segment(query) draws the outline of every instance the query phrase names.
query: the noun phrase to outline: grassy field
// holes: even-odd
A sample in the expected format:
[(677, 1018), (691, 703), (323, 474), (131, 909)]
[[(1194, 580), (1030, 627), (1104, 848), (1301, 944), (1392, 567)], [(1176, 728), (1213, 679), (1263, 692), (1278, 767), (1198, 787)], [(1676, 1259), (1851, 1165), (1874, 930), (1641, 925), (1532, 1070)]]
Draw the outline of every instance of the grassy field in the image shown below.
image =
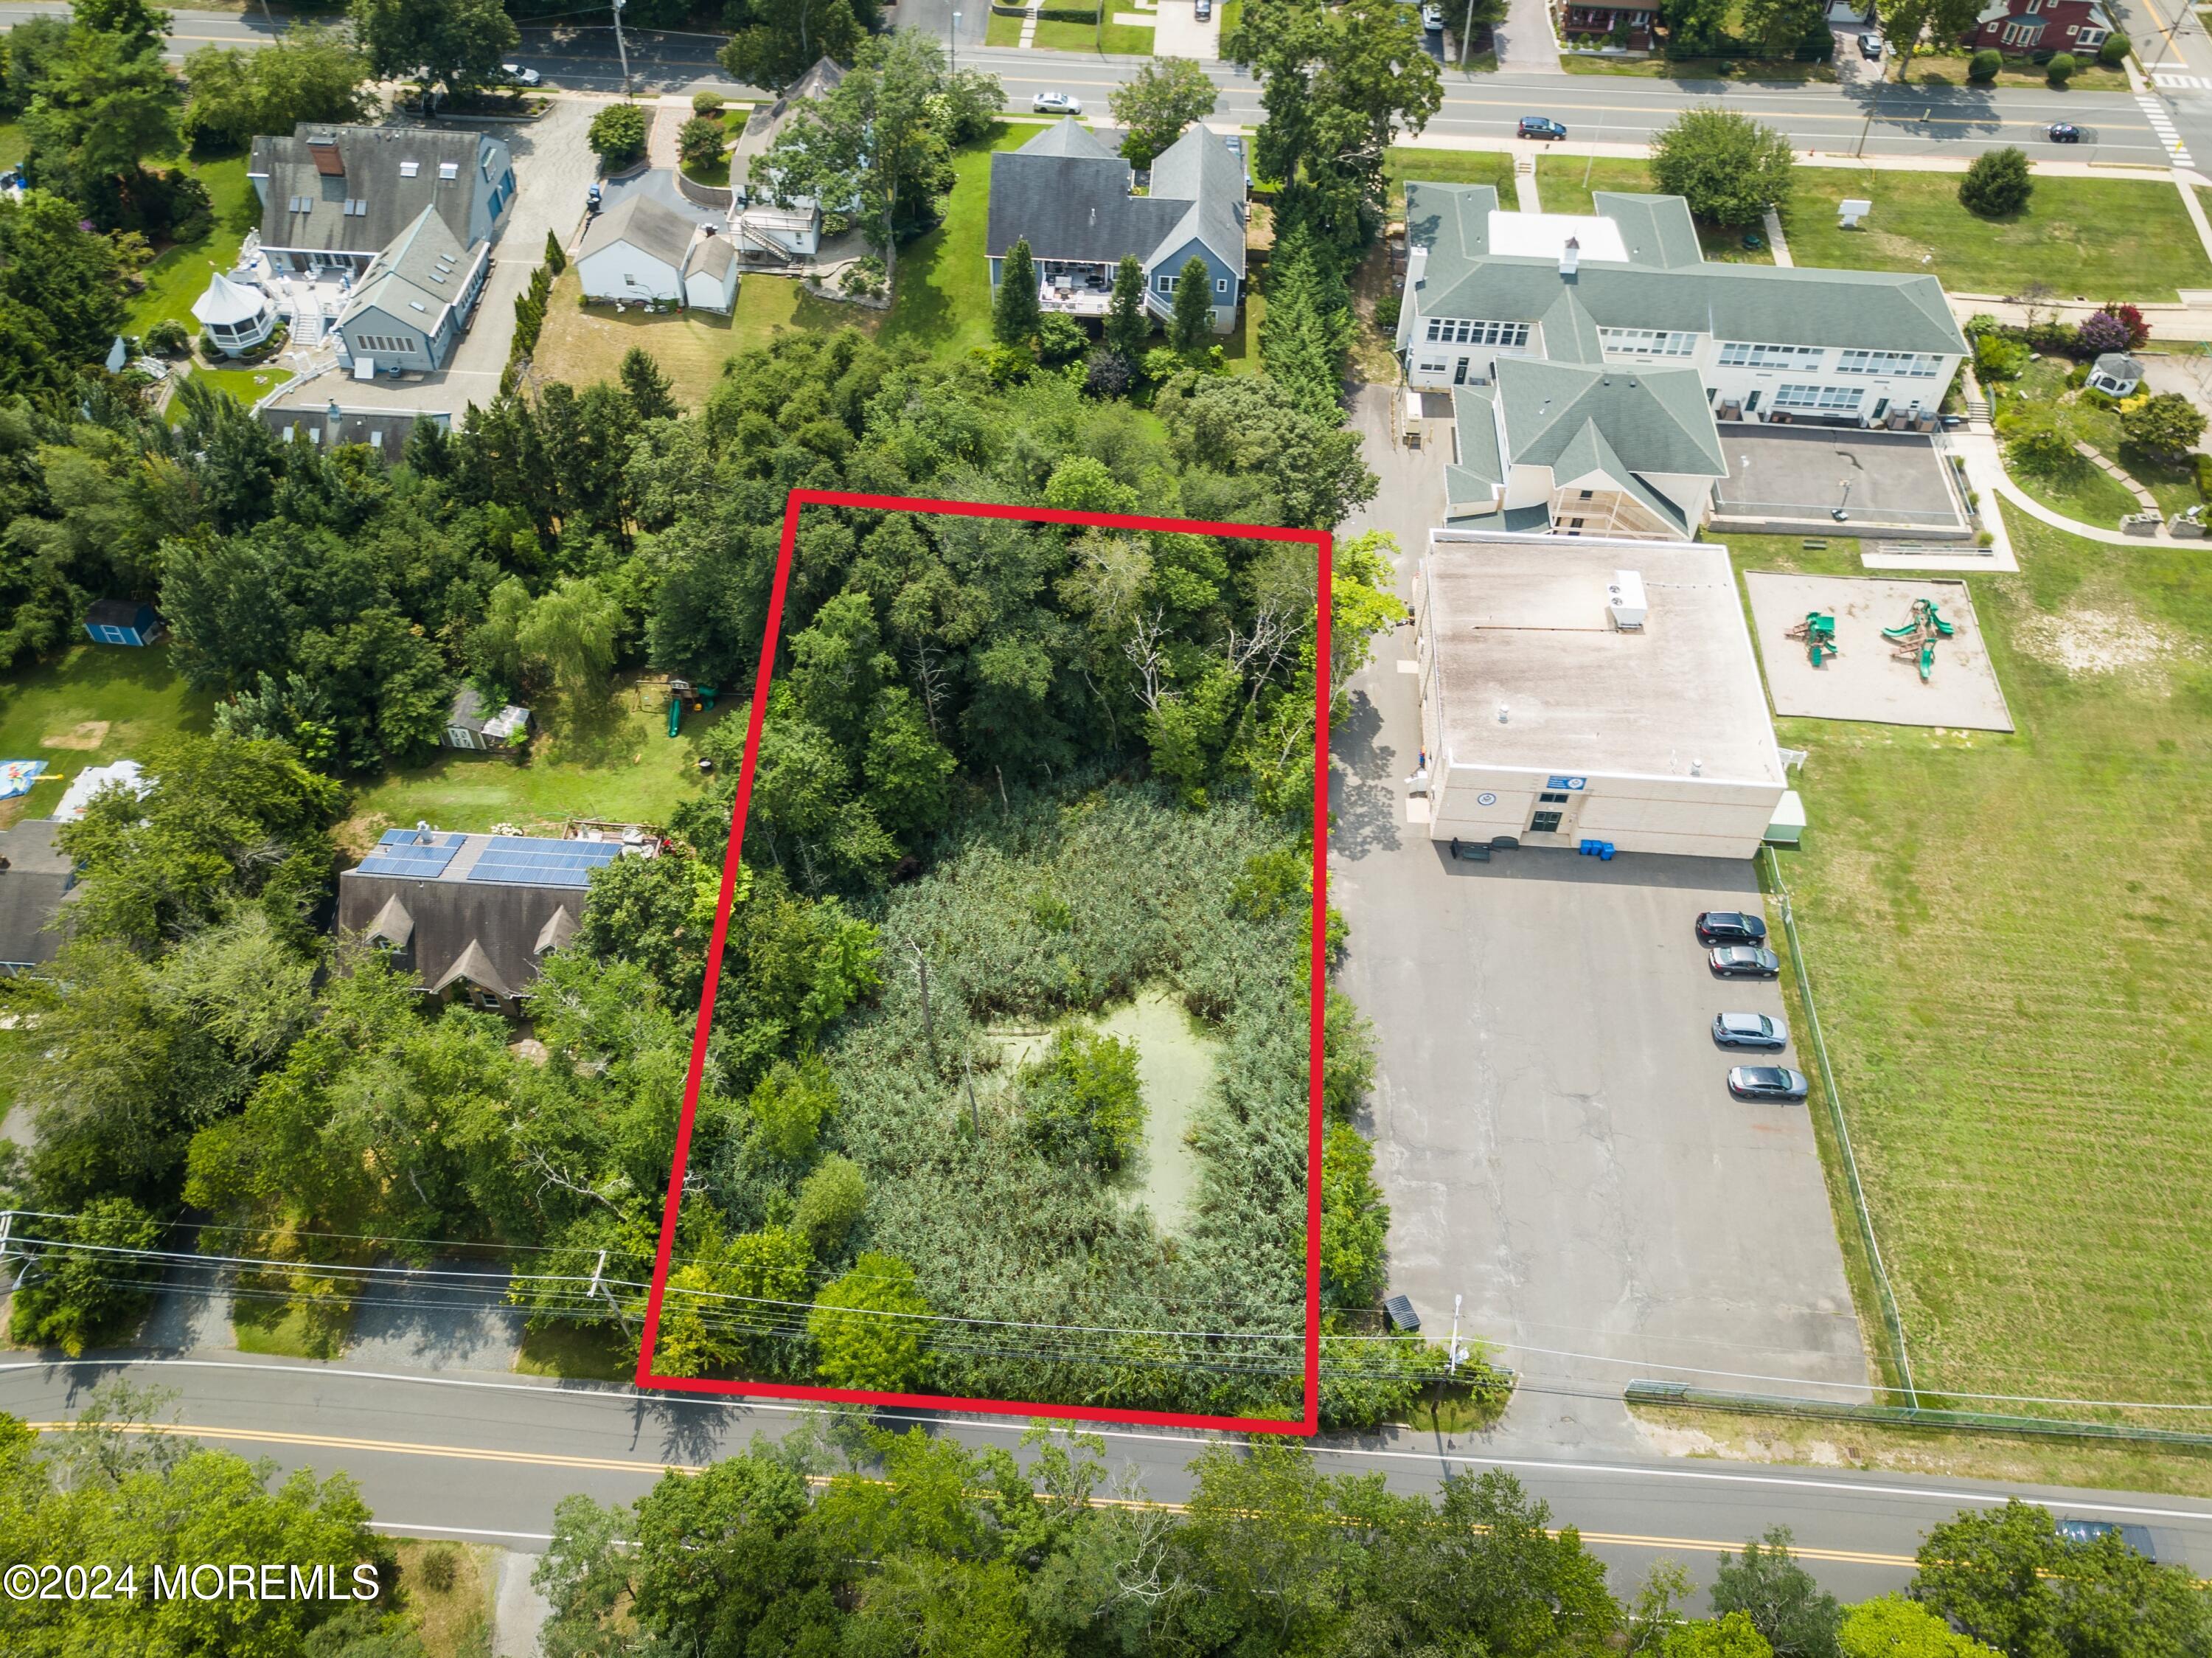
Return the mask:
[[(1954, 292), (2009, 295), (2036, 280), (2050, 283), (2064, 297), (2173, 301), (2180, 287), (2212, 286), (2212, 267), (2173, 186), (2155, 181), (2039, 176), (2027, 209), (2013, 219), (1991, 221), (1971, 214), (1959, 204), (1957, 174), (1800, 167), (1783, 217), (1796, 265), (1929, 272)], [(1837, 204), (1847, 196), (1869, 199), (1875, 204), (1867, 229), (1839, 229)]]
[[(2203, 1079), (2212, 1042), (2212, 566), (2189, 544), (2119, 547), (2087, 543), (2008, 511), (2021, 573), (1968, 579), (2019, 733), (2010, 735), (1795, 720), (1778, 722), (1782, 743), (1810, 750), (1802, 782), (1814, 821), (1803, 850), (1784, 859), (1871, 1208), (1922, 1388), (2124, 1400), (2212, 1402), (2212, 1093)], [(1739, 567), (1859, 570), (1842, 544), (1816, 556), (1777, 538), (1735, 546)]]
[(955, 160), (957, 177), (943, 223), (902, 250), (896, 271), (892, 306), (884, 322), (881, 338), (915, 342), (937, 356), (957, 356), (991, 341), (991, 298), (986, 242), (991, 151), (1017, 148), (1037, 134), (1034, 125), (999, 123), (982, 141), (959, 152)]
[[(1637, 194), (1658, 192), (1647, 162), (1632, 158), (1590, 158), (1546, 155), (1537, 158), (1538, 195), (1547, 212), (1589, 215), (1594, 210), (1592, 192), (1599, 190)], [(1723, 228), (1699, 222), (1696, 226), (1704, 258), (1711, 262), (1773, 264), (1772, 252), (1759, 227), (1749, 228), (1762, 241), (1756, 251), (1744, 247), (1746, 227)]]
[(212, 227), (206, 236), (165, 250), (140, 272), (148, 286), (131, 302), (127, 328), (139, 334), (156, 321), (173, 318), (194, 332), (198, 328), (190, 308), (205, 290), (210, 275), (217, 269), (228, 271), (234, 262), (245, 235), (259, 223), (259, 207), (246, 174), (246, 159), (240, 155), (181, 163), (209, 190), (213, 209)]
[[(194, 363), (189, 371), (190, 376), (210, 389), (222, 391), (248, 408), (292, 378), (292, 371), (265, 364), (247, 368), (213, 369)], [(172, 425), (182, 415), (183, 405), (173, 396), (166, 409), (166, 417)]]
[[(2008, 59), (1994, 82), (1978, 84), (2002, 87), (2031, 87), (2050, 91), (2063, 89), (2079, 91), (2128, 90), (2128, 81), (2122, 68), (2099, 66), (2093, 53), (2079, 59), (2081, 66), (2063, 89), (2052, 84), (2044, 69), (2024, 59)], [(1916, 54), (1905, 78), (1892, 77), (1894, 83), (1940, 88), (1968, 86), (1969, 55)]]
[(881, 326), (884, 313), (857, 305), (827, 300), (808, 292), (799, 280), (753, 272), (742, 279), (733, 320), (733, 353), (741, 353), (764, 345), (782, 328), (828, 332), (851, 325), (872, 334)]
[[(405, 1598), (404, 1622), (420, 1637), (428, 1658), (473, 1658), (489, 1650), (499, 1551), (487, 1545), (422, 1539), (398, 1539), (394, 1540)], [(443, 1589), (432, 1588), (427, 1563), (435, 1557), (449, 1562), (450, 1580)]]
[(480, 832), (507, 821), (531, 833), (554, 832), (569, 816), (594, 816), (666, 825), (673, 811), (699, 787), (697, 738), (742, 701), (729, 696), (708, 715), (687, 714), (678, 739), (667, 737), (665, 698), (625, 688), (616, 692), (597, 718), (579, 722), (556, 710), (538, 710), (545, 722), (521, 763), (492, 755), (444, 751), (425, 765), (392, 773), (357, 793), (343, 839), (365, 848), (386, 828), (426, 820), (441, 829)]
[(1498, 191), (1501, 207), (1510, 210), (1515, 203), (1514, 162), (1511, 155), (1496, 152), (1452, 150), (1395, 146), (1386, 151), (1385, 166), (1389, 188), (1389, 214), (1395, 218), (1403, 216), (1405, 181), (1489, 185)]
[(1097, 25), (1041, 19), (1033, 45), (1037, 48), (1078, 53), (1138, 56), (1151, 56), (1154, 49), (1155, 30), (1152, 27), (1122, 24), (1113, 21), (1113, 0), (1108, 0), (1108, 16), (1102, 30)]
[[(618, 314), (609, 305), (580, 306), (580, 276), (573, 267), (557, 278), (548, 301), (545, 321), (533, 363), (538, 374), (580, 387), (615, 377), (623, 357), (633, 345), (646, 348), (669, 378), (678, 403), (696, 407), (720, 377), (722, 366), (736, 348), (732, 320), (700, 310), (657, 315), (633, 307)], [(740, 295), (753, 278), (740, 280)]]
[[(52, 775), (69, 776), (87, 766), (138, 755), (149, 740), (181, 729), (206, 731), (211, 721), (213, 698), (189, 692), (171, 666), (167, 645), (139, 649), (77, 643), (48, 663), (21, 669), (0, 680), (0, 759), (46, 759)], [(64, 784), (43, 780), (25, 796), (0, 804), (0, 822), (49, 814)]]
[(1728, 58), (1607, 58), (1562, 53), (1561, 66), (1570, 75), (1624, 76), (1682, 81), (1731, 81), (1750, 83), (1834, 82), (1838, 77), (1832, 64), (1802, 63), (1792, 60), (1748, 60)]
[(520, 1374), (576, 1380), (628, 1381), (635, 1375), (635, 1355), (629, 1352), (618, 1332), (605, 1329), (561, 1326), (547, 1331), (526, 1332), (513, 1367)]
[(986, 45), (998, 47), (1018, 47), (1024, 19), (1020, 17), (1005, 15), (994, 11), (988, 17)]

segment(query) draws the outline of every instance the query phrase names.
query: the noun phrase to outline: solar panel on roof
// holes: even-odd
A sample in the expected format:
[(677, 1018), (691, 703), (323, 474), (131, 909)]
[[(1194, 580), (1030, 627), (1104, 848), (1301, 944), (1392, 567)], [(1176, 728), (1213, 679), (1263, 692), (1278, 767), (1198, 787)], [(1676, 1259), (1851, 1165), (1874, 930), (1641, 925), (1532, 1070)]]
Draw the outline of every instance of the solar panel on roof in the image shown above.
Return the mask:
[(386, 832), (368, 857), (358, 867), (356, 873), (433, 881), (441, 875), (464, 843), (465, 836), (457, 832), (393, 829)]
[(525, 837), (491, 837), (466, 875), (471, 881), (582, 888), (587, 887), (591, 870), (622, 855), (618, 844), (558, 841)]

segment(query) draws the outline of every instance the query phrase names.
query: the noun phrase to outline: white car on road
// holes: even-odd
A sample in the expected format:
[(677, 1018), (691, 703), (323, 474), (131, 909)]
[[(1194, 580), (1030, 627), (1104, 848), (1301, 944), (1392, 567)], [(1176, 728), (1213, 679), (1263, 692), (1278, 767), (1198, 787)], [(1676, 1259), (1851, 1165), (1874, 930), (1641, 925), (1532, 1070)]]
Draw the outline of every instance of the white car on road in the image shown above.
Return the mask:
[(1047, 90), (1036, 94), (1032, 102), (1033, 113), (1045, 113), (1079, 116), (1082, 112), (1081, 101), (1071, 94), (1055, 90)]
[(528, 87), (537, 87), (542, 83), (542, 76), (538, 70), (511, 63), (505, 63), (501, 65), (501, 75), (508, 82)]

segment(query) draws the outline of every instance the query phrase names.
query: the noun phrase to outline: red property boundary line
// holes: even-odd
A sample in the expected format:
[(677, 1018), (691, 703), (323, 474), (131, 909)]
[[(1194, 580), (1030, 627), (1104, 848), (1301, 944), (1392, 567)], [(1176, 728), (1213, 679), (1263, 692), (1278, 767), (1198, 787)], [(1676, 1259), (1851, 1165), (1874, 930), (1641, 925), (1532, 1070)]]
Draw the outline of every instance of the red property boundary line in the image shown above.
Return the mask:
[[(1318, 1431), (1319, 1314), (1327, 818), (1328, 683), (1333, 539), (1329, 533), (1263, 526), (818, 490), (800, 489), (788, 494), (750, 716), (653, 1275), (635, 1383), (637, 1387), (691, 1393), (965, 1411), (999, 1415), (1310, 1436)], [(653, 1364), (736, 879), (800, 511), (809, 504), (1298, 543), (1314, 546), (1318, 558), (1312, 899), (1310, 923), (1309, 1086), (1304, 1412), (1296, 1421), (659, 1375)]]

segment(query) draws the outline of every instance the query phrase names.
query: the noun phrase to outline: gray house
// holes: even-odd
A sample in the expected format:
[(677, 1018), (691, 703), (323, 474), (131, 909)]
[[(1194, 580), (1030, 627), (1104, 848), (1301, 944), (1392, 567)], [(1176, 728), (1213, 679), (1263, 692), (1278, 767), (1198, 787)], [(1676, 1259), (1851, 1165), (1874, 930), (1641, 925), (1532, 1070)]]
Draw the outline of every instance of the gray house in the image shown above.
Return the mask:
[(1042, 306), (1080, 317), (1105, 316), (1116, 269), (1122, 256), (1134, 254), (1144, 266), (1147, 308), (1163, 320), (1171, 315), (1183, 267), (1194, 256), (1206, 265), (1215, 332), (1233, 329), (1246, 275), (1246, 181), (1242, 155), (1204, 125), (1194, 125), (1153, 162), (1147, 194), (1136, 194), (1134, 169), (1075, 119), (1068, 117), (1014, 151), (994, 155), (987, 242), (993, 291), (1000, 285), (1005, 258), (1017, 241), (1027, 241), (1038, 273)]
[(337, 324), (337, 332), (359, 378), (382, 369), (430, 372), (443, 366), (458, 342), (490, 266), (490, 243), (479, 241), (471, 251), (465, 250), (434, 207), (425, 207), (391, 244), (376, 255), (356, 284)]
[(248, 174), (263, 206), (259, 245), (275, 269), (301, 274), (334, 271), (362, 278), (380, 255), (431, 208), (465, 254), (496, 239), (508, 220), (516, 188), (511, 157), (505, 142), (485, 134), (440, 129), (302, 125), (289, 137), (259, 137), (252, 143)]
[(58, 847), (55, 837), (64, 824), (48, 819), (21, 821), (0, 833), (0, 978), (26, 972), (52, 960), (61, 947), (62, 935), (52, 925), (76, 887), (74, 863)]
[(621, 842), (447, 832), (422, 826), (386, 831), (362, 864), (339, 875), (337, 929), (341, 937), (358, 939), (384, 952), (396, 967), (416, 975), (425, 995), (520, 1018), (543, 960), (575, 936), (588, 893), (590, 871), (625, 855)]

